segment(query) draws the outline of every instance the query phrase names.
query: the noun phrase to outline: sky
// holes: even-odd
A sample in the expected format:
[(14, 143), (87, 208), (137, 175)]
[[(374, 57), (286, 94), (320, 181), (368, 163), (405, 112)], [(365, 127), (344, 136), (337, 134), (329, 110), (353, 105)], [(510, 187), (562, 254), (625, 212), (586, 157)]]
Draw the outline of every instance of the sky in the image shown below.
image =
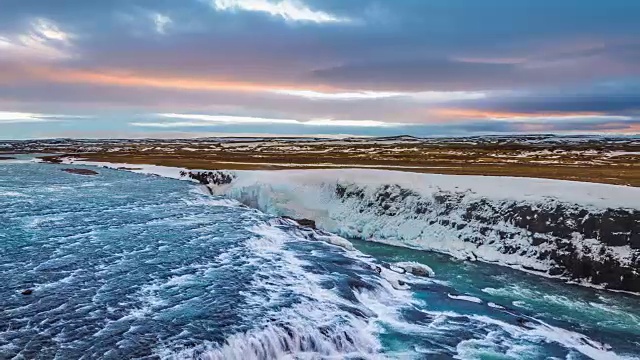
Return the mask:
[(229, 135), (346, 135), (379, 136), (395, 135), (434, 136), (522, 133), (597, 134), (640, 134), (640, 2), (636, 0), (155, 0), (0, 0), (0, 139), (69, 137), (82, 138), (187, 137)]

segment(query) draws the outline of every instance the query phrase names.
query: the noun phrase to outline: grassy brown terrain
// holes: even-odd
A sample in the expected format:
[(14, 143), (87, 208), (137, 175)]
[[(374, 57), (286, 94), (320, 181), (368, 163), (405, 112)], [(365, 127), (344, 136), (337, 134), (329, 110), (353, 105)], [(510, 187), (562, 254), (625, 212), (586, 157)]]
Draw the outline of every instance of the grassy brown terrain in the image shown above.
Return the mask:
[(263, 170), (358, 167), (427, 173), (473, 175), (510, 176), (570, 180), (632, 186), (640, 187), (640, 146), (634, 143), (605, 143), (597, 142), (562, 144), (533, 144), (504, 141), (479, 143), (475, 141), (446, 142), (422, 141), (329, 141), (289, 140), (285, 141), (231, 141), (220, 143), (168, 143), (152, 147), (147, 144), (130, 143), (125, 146), (105, 146), (97, 151), (67, 154), (88, 160), (118, 163), (163, 165), (193, 169)]

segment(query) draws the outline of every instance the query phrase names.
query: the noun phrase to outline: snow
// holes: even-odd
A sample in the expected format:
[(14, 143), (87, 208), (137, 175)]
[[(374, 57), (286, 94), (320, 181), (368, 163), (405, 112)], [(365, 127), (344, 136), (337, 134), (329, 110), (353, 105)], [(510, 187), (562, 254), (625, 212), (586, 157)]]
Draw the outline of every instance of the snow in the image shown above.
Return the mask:
[(611, 157), (620, 156), (640, 156), (640, 152), (619, 151), (612, 151), (607, 154), (607, 155)]
[(237, 171), (239, 181), (235, 188), (259, 185), (289, 186), (299, 188), (321, 187), (329, 183), (354, 183), (371, 188), (391, 184), (396, 184), (403, 188), (410, 189), (424, 195), (430, 195), (437, 191), (454, 192), (468, 192), (472, 197), (496, 200), (507, 200), (531, 202), (541, 202), (550, 199), (563, 202), (598, 208), (624, 208), (635, 209), (640, 208), (640, 188), (614, 185), (549, 179), (464, 175), (450, 175), (410, 173), (386, 170), (353, 169), (311, 170), (251, 171)]
[(407, 273), (416, 274), (425, 274), (429, 277), (434, 277), (435, 273), (429, 266), (415, 262), (400, 262), (393, 264), (393, 265), (402, 269)]
[(487, 305), (492, 308), (498, 309), (502, 310), (505, 309), (503, 306), (496, 304), (492, 302), (489, 302)]
[[(602, 213), (608, 208), (636, 210), (640, 205), (640, 188), (556, 180), (522, 178), (420, 174), (381, 170), (356, 169), (319, 170), (235, 171), (236, 178), (231, 184), (211, 187), (214, 193), (231, 197), (247, 205), (275, 215), (313, 219), (321, 228), (347, 238), (358, 238), (404, 247), (441, 252), (460, 259), (485, 261), (547, 276), (550, 269), (559, 266), (548, 254), (554, 249), (554, 237), (546, 233), (536, 234), (546, 240), (540, 244), (532, 246), (532, 233), (505, 220), (502, 215), (515, 206), (527, 205), (534, 209), (552, 209), (561, 205), (575, 212), (585, 210), (590, 214)], [(610, 246), (575, 233), (571, 238), (561, 241), (571, 241), (580, 254), (599, 261), (611, 255), (623, 266), (633, 266), (633, 260), (638, 251), (626, 246)], [(342, 197), (336, 193), (340, 187), (343, 191)], [(488, 201), (490, 205), (482, 206), (482, 201)], [(476, 218), (469, 219), (469, 210)]]
[[(63, 164), (70, 164), (94, 166), (106, 168), (126, 170), (129, 171), (142, 174), (154, 175), (176, 179), (186, 179), (180, 176), (180, 171), (199, 171), (197, 170), (191, 170), (184, 168), (173, 167), (153, 165), (144, 165), (124, 163), (99, 162), (93, 161), (87, 161), (75, 158), (67, 157), (61, 159)], [(200, 170), (203, 171), (210, 171), (208, 170)]]

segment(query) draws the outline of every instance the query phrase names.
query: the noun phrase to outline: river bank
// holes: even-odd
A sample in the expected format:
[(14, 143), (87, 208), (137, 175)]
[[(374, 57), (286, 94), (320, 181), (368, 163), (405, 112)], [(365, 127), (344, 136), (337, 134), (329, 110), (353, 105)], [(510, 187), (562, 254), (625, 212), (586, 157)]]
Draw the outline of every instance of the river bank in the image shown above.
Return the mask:
[(60, 153), (95, 161), (136, 164), (147, 164), (194, 169), (221, 170), (271, 170), (359, 168), (392, 170), (405, 172), (459, 175), (477, 175), (556, 179), (640, 187), (640, 139), (636, 137), (618, 137), (586, 136), (566, 137), (549, 135), (523, 136), (498, 136), (443, 138), (416, 138), (412, 137), (331, 139), (295, 138), (212, 138), (176, 140), (146, 139), (118, 140), (38, 140), (10, 143), (14, 151), (22, 151)]

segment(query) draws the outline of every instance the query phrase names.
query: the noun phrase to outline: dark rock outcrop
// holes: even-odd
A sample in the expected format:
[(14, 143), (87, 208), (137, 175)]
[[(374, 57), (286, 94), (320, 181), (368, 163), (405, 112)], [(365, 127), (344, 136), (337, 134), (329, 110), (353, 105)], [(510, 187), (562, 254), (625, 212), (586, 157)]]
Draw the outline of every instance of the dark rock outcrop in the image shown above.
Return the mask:
[(68, 173), (82, 175), (89, 176), (98, 175), (99, 173), (95, 171), (88, 169), (72, 168), (68, 168), (66, 169), (60, 169), (63, 171)]
[(44, 156), (40, 158), (43, 162), (55, 164), (61, 164), (63, 161), (59, 157), (55, 156)]
[(0, 161), (5, 160), (15, 160), (16, 158), (14, 157), (0, 156)]
[(181, 177), (187, 177), (194, 180), (198, 181), (201, 185), (221, 185), (230, 184), (235, 177), (233, 174), (227, 172), (221, 171), (205, 171), (201, 172), (181, 171), (180, 174)]
[(316, 224), (314, 220), (306, 219), (295, 219), (290, 217), (284, 216), (283, 218), (295, 221), (297, 223), (301, 226), (303, 227), (307, 227), (313, 229), (317, 229)]

